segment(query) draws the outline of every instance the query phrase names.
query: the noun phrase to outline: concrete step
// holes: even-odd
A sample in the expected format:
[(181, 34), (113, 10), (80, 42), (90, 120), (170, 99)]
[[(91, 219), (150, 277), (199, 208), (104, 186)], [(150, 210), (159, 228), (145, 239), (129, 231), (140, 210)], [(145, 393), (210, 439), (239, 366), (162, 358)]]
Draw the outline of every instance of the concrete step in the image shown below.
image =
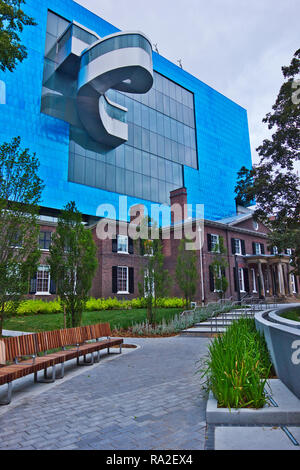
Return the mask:
[(213, 333), (222, 333), (226, 331), (226, 328), (221, 327), (215, 328), (215, 327), (211, 329), (210, 327), (201, 328), (195, 327), (196, 328), (191, 328), (184, 330), (183, 329), (180, 333), (180, 336), (200, 336), (205, 334), (205, 335)]
[(211, 322), (207, 321), (209, 322), (195, 323), (194, 327), (201, 328), (211, 327), (211, 324), (215, 329), (215, 327), (219, 327), (228, 326), (232, 324), (232, 321), (220, 322), (222, 321), (215, 322), (215, 321), (211, 323)]

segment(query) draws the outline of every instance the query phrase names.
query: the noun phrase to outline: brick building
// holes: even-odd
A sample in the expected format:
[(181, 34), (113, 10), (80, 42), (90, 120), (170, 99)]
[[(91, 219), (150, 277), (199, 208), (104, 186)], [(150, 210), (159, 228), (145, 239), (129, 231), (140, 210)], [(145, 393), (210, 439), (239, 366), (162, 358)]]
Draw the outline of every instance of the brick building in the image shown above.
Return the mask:
[[(268, 230), (263, 224), (255, 222), (251, 211), (241, 208), (235, 216), (217, 221), (204, 220), (201, 231), (202, 244), (196, 249), (199, 278), (195, 297), (197, 301), (207, 302), (218, 299), (219, 295), (215, 288), (215, 280), (210, 267), (214, 258), (214, 247), (219, 244), (221, 236), (226, 252), (225, 256), (228, 266), (224, 273), (229, 283), (225, 298), (237, 299), (239, 289), (241, 297), (248, 295), (266, 298), (276, 295), (280, 297), (294, 297), (298, 295), (299, 280), (291, 273), (290, 262), (291, 251), (287, 248), (284, 253), (278, 253), (276, 247), (268, 248)], [(101, 240), (97, 235), (97, 220), (94, 224), (87, 225), (87, 229), (91, 230), (97, 247), (98, 265), (90, 295), (97, 298), (114, 296), (118, 298), (129, 299), (140, 296), (139, 283), (143, 284), (142, 269), (146, 259), (141, 253), (140, 244), (126, 235), (128, 223), (121, 222), (117, 223), (117, 238)], [(188, 218), (185, 211), (187, 198), (186, 189), (181, 188), (170, 193), (171, 203), (177, 203), (183, 208), (184, 222), (171, 218), (171, 225), (162, 229), (169, 232), (171, 236), (163, 240), (164, 263), (173, 280), (170, 295), (182, 296), (175, 279), (175, 271), (180, 240), (174, 235), (176, 230), (188, 224), (195, 233), (197, 220)], [(55, 286), (52, 281), (47, 263), (47, 255), (51, 241), (51, 234), (55, 229), (55, 218), (40, 217), (40, 247), (42, 251), (41, 264), (35, 277), (31, 282), (30, 297), (50, 299), (55, 295)], [(141, 205), (133, 207), (134, 213), (140, 215), (143, 209)]]

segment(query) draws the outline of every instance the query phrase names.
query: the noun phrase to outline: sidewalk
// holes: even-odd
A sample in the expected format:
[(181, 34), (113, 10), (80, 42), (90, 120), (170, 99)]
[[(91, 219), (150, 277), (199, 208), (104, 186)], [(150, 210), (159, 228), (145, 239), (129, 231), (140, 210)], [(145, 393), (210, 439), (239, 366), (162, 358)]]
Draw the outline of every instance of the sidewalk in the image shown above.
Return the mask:
[(53, 384), (33, 384), (33, 378), (29, 377), (17, 381), (11, 405), (0, 407), (0, 449), (151, 449), (204, 449), (206, 424), (205, 418), (206, 398), (202, 396), (199, 374), (195, 374), (197, 360), (206, 353), (209, 340), (205, 338), (186, 338), (177, 336), (169, 338), (137, 339), (126, 338), (126, 342), (139, 345), (140, 349), (124, 349), (124, 354), (106, 357), (103, 353), (101, 362), (92, 367), (76, 368), (69, 364), (64, 380), (58, 380)]

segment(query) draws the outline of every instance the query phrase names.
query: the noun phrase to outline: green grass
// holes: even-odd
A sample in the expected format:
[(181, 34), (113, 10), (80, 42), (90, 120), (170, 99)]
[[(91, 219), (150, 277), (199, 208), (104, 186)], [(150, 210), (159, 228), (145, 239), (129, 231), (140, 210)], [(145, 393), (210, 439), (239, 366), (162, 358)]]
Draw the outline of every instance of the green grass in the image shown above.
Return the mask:
[[(94, 324), (98, 323), (109, 322), (112, 330), (114, 328), (128, 328), (134, 324), (143, 322), (147, 319), (146, 309), (131, 309), (127, 310), (115, 310), (91, 312), (84, 312), (83, 314), (82, 325)], [(63, 314), (60, 313), (56, 314), (47, 314), (18, 316), (7, 318), (4, 322), (4, 329), (11, 330), (29, 332), (34, 332), (54, 330), (63, 328)], [(167, 320), (173, 319), (176, 314), (182, 313), (182, 308), (160, 308), (157, 312), (157, 323), (164, 319)]]
[(280, 314), (282, 317), (287, 319), (300, 322), (300, 307), (296, 307)]
[(224, 334), (214, 340), (209, 346), (209, 353), (207, 358), (201, 368), (202, 376), (206, 377), (206, 385), (213, 393), (218, 402), (218, 407), (235, 408), (261, 408), (267, 403), (267, 399), (264, 389), (272, 367), (270, 360), (268, 350), (264, 338), (256, 329), (254, 319), (242, 318), (231, 325)]

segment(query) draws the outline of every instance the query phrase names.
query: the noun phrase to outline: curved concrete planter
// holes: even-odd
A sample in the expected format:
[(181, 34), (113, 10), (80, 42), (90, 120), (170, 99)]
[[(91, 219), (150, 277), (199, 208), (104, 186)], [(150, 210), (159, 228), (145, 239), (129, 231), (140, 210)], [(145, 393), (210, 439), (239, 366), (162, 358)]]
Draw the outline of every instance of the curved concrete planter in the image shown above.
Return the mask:
[(298, 322), (294, 322), (280, 317), (280, 311), (287, 310), (286, 306), (272, 311), (256, 312), (255, 319), (257, 329), (264, 334), (271, 357), (277, 375), (286, 386), (300, 399), (300, 331)]

